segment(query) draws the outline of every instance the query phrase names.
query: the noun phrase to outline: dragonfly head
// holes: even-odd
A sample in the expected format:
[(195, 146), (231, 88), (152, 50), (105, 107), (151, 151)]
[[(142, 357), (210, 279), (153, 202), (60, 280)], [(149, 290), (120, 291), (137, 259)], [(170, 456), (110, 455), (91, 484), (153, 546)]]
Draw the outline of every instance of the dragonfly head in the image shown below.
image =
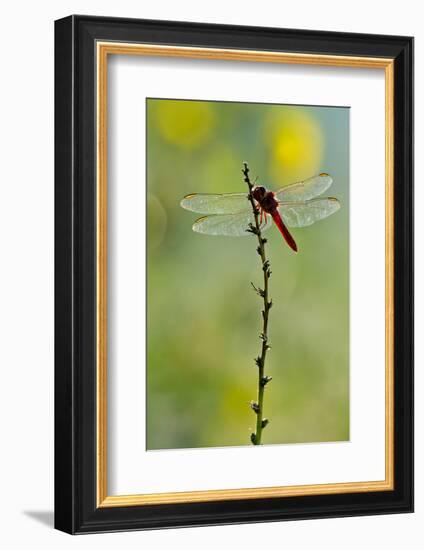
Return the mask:
[(264, 198), (267, 192), (265, 187), (261, 186), (255, 186), (252, 191), (252, 194), (255, 200), (260, 203)]

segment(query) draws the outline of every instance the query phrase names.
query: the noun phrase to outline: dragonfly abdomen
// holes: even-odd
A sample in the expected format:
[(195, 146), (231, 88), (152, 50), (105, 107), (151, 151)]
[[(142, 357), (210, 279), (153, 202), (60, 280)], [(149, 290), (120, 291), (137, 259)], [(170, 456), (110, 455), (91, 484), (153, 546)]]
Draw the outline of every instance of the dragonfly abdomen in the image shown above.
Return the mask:
[(281, 233), (287, 243), (293, 251), (297, 252), (297, 245), (294, 239), (284, 223), (276, 207), (269, 213), (272, 217), (275, 224)]

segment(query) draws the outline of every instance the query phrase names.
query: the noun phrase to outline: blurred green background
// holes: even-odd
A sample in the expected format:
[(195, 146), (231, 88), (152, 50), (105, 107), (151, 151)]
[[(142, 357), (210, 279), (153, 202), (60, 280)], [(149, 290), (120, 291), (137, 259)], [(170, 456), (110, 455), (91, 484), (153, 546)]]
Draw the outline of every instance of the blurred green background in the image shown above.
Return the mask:
[(262, 275), (255, 236), (239, 238), (206, 236), (194, 233), (190, 227), (198, 216), (182, 209), (179, 204), (184, 195), (194, 193), (246, 192), (241, 172), (243, 160), (248, 163), (252, 177), (272, 190), (322, 172), (331, 174), (335, 182), (326, 194), (338, 197), (342, 206), (336, 214), (307, 228), (291, 230), (300, 250), (297, 255), (291, 251), (275, 228), (267, 232), (267, 252), (273, 272), (270, 282), (270, 292), (274, 305), (270, 313), (269, 335), (272, 348), (267, 357), (266, 374), (273, 376), (265, 391), (264, 414), (270, 421), (263, 434), (263, 444), (349, 440), (349, 108), (147, 99), (148, 290), (147, 410), (147, 449), (249, 445), (256, 418), (248, 404), (257, 394), (257, 368), (253, 360), (260, 348), (261, 302), (249, 283), (262, 284)]

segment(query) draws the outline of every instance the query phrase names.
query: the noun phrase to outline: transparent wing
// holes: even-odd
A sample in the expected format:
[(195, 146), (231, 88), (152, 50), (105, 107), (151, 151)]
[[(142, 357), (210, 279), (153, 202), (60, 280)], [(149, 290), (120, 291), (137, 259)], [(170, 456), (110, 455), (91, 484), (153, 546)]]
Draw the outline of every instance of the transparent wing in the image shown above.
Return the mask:
[(248, 210), (249, 205), (247, 197), (247, 193), (210, 194), (209, 194), (191, 194), (186, 196), (181, 200), (180, 205), (187, 210), (202, 214), (233, 214)]
[[(253, 212), (246, 210), (236, 214), (213, 215), (200, 218), (196, 220), (192, 227), (193, 231), (204, 234), (212, 235), (237, 237), (246, 236), (250, 234), (247, 230), (250, 223), (254, 224), (255, 222)], [(266, 231), (272, 224), (271, 216), (266, 216), (261, 227), (261, 231)]]
[(278, 209), (283, 220), (288, 227), (303, 227), (311, 225), (316, 222), (329, 216), (340, 209), (340, 203), (336, 198), (328, 197), (330, 198), (314, 199), (309, 201), (289, 203), (281, 203)]
[(298, 201), (304, 201), (312, 199), (327, 190), (331, 186), (333, 179), (327, 174), (323, 173), (300, 182), (295, 183), (282, 188), (275, 193), (276, 200), (283, 202)]

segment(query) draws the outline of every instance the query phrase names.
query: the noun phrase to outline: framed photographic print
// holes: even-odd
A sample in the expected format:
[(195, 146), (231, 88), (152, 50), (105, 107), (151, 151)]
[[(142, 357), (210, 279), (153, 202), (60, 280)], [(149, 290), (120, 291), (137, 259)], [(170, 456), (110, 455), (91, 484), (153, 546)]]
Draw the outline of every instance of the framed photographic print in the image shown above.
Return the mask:
[(139, 529), (405, 512), (413, 510), (413, 132), (413, 38), (404, 37), (77, 16), (55, 21), (55, 276), (56, 280), (55, 371), (55, 528), (74, 534)]

